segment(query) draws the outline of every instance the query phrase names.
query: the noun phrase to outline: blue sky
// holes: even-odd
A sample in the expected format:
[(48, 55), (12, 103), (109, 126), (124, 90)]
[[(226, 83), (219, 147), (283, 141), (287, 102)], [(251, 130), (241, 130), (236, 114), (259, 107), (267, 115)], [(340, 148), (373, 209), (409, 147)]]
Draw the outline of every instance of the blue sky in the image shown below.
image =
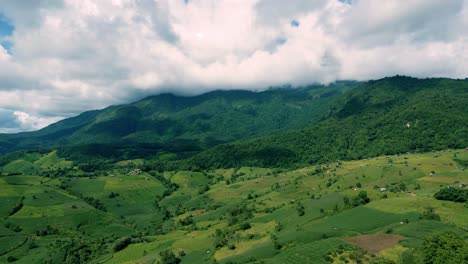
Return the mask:
[(10, 36), (13, 32), (14, 28), (10, 21), (7, 17), (2, 14), (0, 14), (0, 36)]
[(14, 28), (11, 22), (8, 18), (1, 14), (0, 15), (0, 45), (2, 45), (6, 50), (10, 51), (12, 44), (11, 42), (6, 40), (5, 38), (11, 36), (14, 30)]
[(145, 96), (165, 92), (192, 95), (218, 89), (245, 89), (257, 91), (286, 84), (297, 86), (313, 83), (327, 83), (344, 79), (365, 80), (400, 74), (418, 77), (438, 77), (467, 78), (468, 72), (468, 0), (385, 0), (287, 0), (262, 0), (250, 1), (214, 0), (98, 0), (65, 1), (61, 0), (0, 1), (0, 64), (0, 133), (39, 129), (60, 119), (76, 115), (84, 111), (133, 101)]

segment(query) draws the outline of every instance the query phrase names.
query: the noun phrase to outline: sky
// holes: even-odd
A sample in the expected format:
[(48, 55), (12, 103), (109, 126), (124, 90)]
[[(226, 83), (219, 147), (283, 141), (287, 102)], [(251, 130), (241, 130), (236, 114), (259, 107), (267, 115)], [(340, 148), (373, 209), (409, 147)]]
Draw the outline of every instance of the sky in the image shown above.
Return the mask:
[(290, 85), (297, 86), (313, 83), (327, 84), (336, 80), (370, 80), (398, 74), (420, 77), (468, 78), (468, 0), (266, 0), (0, 0), (0, 134), (36, 130), (67, 117), (75, 116), (81, 112), (134, 101), (149, 95), (165, 92), (187, 95), (194, 95), (217, 89), (233, 89), (264, 90), (272, 86)]

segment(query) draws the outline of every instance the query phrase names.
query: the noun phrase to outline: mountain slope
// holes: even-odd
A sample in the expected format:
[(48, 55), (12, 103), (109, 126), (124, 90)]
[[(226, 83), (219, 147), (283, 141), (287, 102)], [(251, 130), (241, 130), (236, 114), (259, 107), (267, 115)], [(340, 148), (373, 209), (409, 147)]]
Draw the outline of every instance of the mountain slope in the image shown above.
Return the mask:
[(357, 86), (358, 82), (338, 82), (328, 86), (317, 85), (294, 89), (276, 89), (263, 92), (237, 91), (217, 91), (193, 97), (176, 96), (171, 94), (165, 94), (149, 97), (129, 105), (112, 106), (102, 110), (86, 112), (76, 117), (64, 120), (38, 131), (8, 135), (0, 135), (0, 153), (5, 153), (21, 149), (30, 149), (71, 145), (98, 144), (126, 145), (133, 146), (140, 144), (158, 145), (158, 149), (164, 149), (168, 145), (190, 146), (189, 149), (198, 148), (204, 148), (239, 139), (265, 135), (280, 131), (303, 128), (316, 122), (328, 109), (331, 102), (347, 89)]
[(385, 154), (401, 153), (411, 151), (428, 151), (436, 149), (459, 148), (468, 146), (468, 80), (434, 79), (418, 79), (398, 76), (370, 82), (349, 92), (337, 101), (327, 118), (309, 128), (261, 138), (241, 141), (219, 146), (197, 155), (188, 161), (185, 165), (204, 168), (221, 167), (255, 166), (267, 167), (276, 166), (290, 166), (294, 164), (313, 164), (343, 159), (358, 159)]

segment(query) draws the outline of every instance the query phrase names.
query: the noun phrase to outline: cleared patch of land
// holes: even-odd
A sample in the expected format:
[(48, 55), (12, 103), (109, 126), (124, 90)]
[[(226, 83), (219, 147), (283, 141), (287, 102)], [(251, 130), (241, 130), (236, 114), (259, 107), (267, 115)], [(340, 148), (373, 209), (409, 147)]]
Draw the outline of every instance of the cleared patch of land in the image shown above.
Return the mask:
[(357, 245), (371, 254), (375, 254), (381, 251), (394, 246), (400, 241), (404, 239), (404, 237), (400, 235), (392, 234), (373, 234), (369, 235), (362, 235), (354, 237), (346, 238), (344, 240), (353, 244)]

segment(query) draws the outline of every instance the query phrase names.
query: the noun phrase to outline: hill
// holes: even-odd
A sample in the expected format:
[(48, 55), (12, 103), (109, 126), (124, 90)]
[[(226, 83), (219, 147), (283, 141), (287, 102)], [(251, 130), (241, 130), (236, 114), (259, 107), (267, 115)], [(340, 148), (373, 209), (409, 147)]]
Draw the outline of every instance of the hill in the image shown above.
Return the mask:
[(451, 148), (460, 148), (468, 146), (468, 80), (434, 79), (420, 79), (398, 76), (368, 82), (338, 98), (325, 118), (311, 127), (260, 138), (245, 140), (222, 145), (196, 155), (187, 161), (174, 165), (198, 168), (215, 168), (249, 166), (272, 167), (280, 166), (289, 167), (294, 165), (301, 166), (339, 160), (361, 159), (386, 154), (393, 154), (411, 152), (421, 152)]
[(291, 170), (246, 167), (195, 172), (180, 170), (157, 172), (144, 165), (143, 159), (116, 163), (106, 168), (88, 172), (80, 170), (71, 161), (58, 158), (56, 152), (34, 153), (1, 167), (0, 189), (0, 263), (165, 263), (251, 263), (285, 264), (304, 263), (461, 263), (466, 259), (468, 211), (466, 203), (449, 195), (468, 191), (458, 186), (468, 181), (468, 173), (460, 166), (468, 161), (468, 150), (447, 150), (420, 154), (392, 155), (348, 162), (331, 163)]
[[(16, 134), (0, 135), (0, 153), (6, 153), (18, 150), (24, 150), (81, 145), (82, 147), (71, 151), (79, 152), (85, 149), (103, 150), (125, 148), (124, 152), (133, 150), (154, 153), (163, 150), (178, 152), (198, 150), (239, 139), (268, 135), (273, 133), (306, 127), (316, 122), (325, 114), (333, 100), (349, 89), (358, 86), (359, 82), (338, 82), (328, 86), (314, 85), (293, 89), (289, 88), (273, 89), (262, 92), (238, 91), (217, 91), (197, 96), (188, 97), (165, 94), (149, 97), (131, 104), (109, 107), (102, 110), (89, 111), (78, 116), (58, 122), (38, 131)], [(102, 152), (103, 156), (119, 154), (117, 149), (114, 153)]]

